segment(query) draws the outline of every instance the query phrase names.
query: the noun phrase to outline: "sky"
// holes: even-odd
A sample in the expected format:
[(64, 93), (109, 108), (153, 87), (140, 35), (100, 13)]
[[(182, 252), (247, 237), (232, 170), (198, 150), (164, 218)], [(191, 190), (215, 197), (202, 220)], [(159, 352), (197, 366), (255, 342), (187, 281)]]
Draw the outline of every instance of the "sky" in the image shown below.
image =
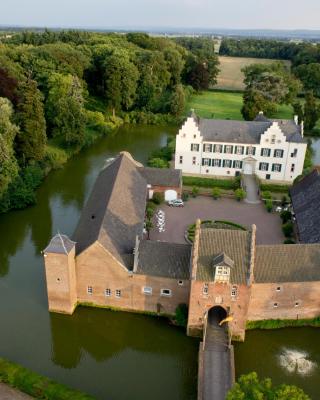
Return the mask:
[(320, 29), (320, 0), (182, 0), (0, 0), (0, 25), (55, 27), (112, 28), (148, 28), (152, 27), (191, 28), (266, 29)]

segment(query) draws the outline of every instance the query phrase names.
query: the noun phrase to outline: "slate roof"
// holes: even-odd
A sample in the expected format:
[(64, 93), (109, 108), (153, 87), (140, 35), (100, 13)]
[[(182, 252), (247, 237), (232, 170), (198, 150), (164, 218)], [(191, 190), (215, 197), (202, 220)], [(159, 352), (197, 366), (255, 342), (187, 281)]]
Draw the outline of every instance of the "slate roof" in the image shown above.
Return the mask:
[(201, 227), (200, 233), (198, 258), (196, 278), (197, 280), (206, 281), (214, 281), (215, 269), (213, 263), (214, 257), (223, 252), (234, 262), (234, 266), (231, 269), (230, 278), (230, 282), (236, 284), (245, 284), (247, 280), (249, 271), (250, 259), (251, 233), (247, 231), (227, 229), (217, 229)]
[(294, 245), (260, 245), (256, 246), (256, 258), (254, 270), (254, 281), (257, 283), (271, 283), (320, 281), (320, 244), (296, 244)]
[(196, 123), (203, 137), (204, 141), (217, 142), (223, 142), (249, 144), (260, 144), (260, 136), (276, 121), (286, 137), (286, 141), (300, 143), (305, 141), (301, 134), (301, 128), (294, 121), (288, 120), (283, 120), (269, 119), (260, 113), (253, 121), (220, 120), (218, 119), (204, 119), (196, 117), (194, 113), (190, 114)]
[(299, 238), (302, 243), (320, 243), (320, 169), (316, 169), (291, 188), (290, 192), (294, 211), (298, 228)]
[(129, 268), (127, 255), (132, 253), (135, 243), (136, 236), (142, 234), (143, 229), (147, 192), (146, 182), (139, 172), (137, 166), (136, 162), (125, 154), (120, 154), (113, 162), (101, 171), (96, 181), (89, 199), (82, 212), (80, 220), (73, 236), (73, 240), (77, 242), (76, 247), (77, 254), (81, 252), (96, 241), (106, 248), (111, 254)]
[(136, 273), (140, 274), (186, 280), (190, 278), (191, 246), (186, 244), (178, 244), (158, 241), (142, 240), (139, 245), (138, 256), (138, 263)]
[(156, 168), (144, 167), (139, 169), (141, 174), (146, 180), (148, 185), (149, 184), (156, 186), (181, 187), (180, 186), (182, 178), (182, 172), (181, 170), (161, 168)]
[(68, 236), (61, 234), (57, 233), (51, 240), (49, 244), (44, 251), (44, 253), (49, 252), (47, 253), (52, 253), (67, 254), (71, 251), (75, 244), (76, 243), (71, 240), (70, 240)]

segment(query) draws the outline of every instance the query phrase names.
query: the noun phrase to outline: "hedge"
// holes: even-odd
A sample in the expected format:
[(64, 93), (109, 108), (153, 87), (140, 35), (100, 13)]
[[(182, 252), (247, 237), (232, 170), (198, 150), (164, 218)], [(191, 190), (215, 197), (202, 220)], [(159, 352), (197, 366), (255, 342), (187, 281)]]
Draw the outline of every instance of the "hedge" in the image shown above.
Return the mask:
[(223, 220), (216, 220), (213, 222), (218, 223), (219, 223), (232, 226), (244, 231), (248, 230), (243, 226), (239, 224), (229, 221)]
[(217, 187), (228, 190), (232, 190), (236, 189), (241, 186), (239, 180), (235, 179), (221, 179), (207, 178), (195, 177), (187, 176), (183, 176), (183, 185), (188, 186), (196, 186), (206, 188), (210, 188)]
[(260, 190), (263, 191), (267, 191), (275, 193), (287, 193), (291, 187), (290, 185), (266, 184), (260, 184)]
[(65, 386), (29, 370), (19, 365), (0, 358), (0, 381), (27, 394), (28, 394), (36, 399), (49, 400), (94, 400), (95, 398), (76, 390), (71, 389)]
[(252, 321), (248, 321), (246, 325), (246, 330), (257, 329), (276, 329), (288, 327), (303, 327), (307, 326), (316, 327), (320, 327), (320, 316), (312, 319), (285, 319), (287, 320), (277, 319)]

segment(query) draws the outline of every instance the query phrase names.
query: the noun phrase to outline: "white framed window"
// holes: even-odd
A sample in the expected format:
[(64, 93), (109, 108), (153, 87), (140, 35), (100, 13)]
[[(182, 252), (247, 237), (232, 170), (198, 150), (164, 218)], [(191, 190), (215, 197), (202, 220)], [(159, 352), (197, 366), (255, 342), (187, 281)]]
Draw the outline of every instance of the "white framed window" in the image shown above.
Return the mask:
[(279, 285), (277, 288), (276, 286), (276, 291), (279, 292), (281, 291), (281, 287)]
[(179, 280), (178, 283), (179, 286), (183, 286), (183, 280)]
[(110, 297), (112, 293), (110, 288), (106, 288), (108, 289), (105, 289), (105, 295), (106, 297)]
[(272, 135), (271, 139), (271, 143), (274, 144), (275, 144), (276, 140), (276, 135)]
[(268, 163), (261, 162), (259, 165), (259, 170), (264, 171), (268, 171), (269, 165)]
[(291, 172), (294, 172), (295, 168), (295, 164), (291, 164)]
[(93, 287), (91, 286), (87, 286), (87, 293), (91, 295), (93, 294)]
[(222, 145), (218, 144), (217, 144), (215, 145), (214, 146), (214, 152), (217, 153), (222, 153)]
[(291, 153), (291, 157), (294, 157), (292, 158), (297, 157), (297, 155), (298, 149), (293, 149), (295, 150)]
[(147, 295), (152, 295), (152, 287), (143, 287), (143, 293)]
[(192, 165), (196, 165), (196, 157), (192, 157)]
[(196, 134), (195, 135), (194, 133), (193, 138), (196, 139)]
[(203, 295), (208, 295), (209, 287), (208, 283), (205, 283), (203, 286), (203, 291), (202, 289)]
[(231, 168), (232, 166), (232, 160), (223, 160), (223, 167), (227, 168)]
[(273, 306), (275, 308), (277, 308), (278, 307), (278, 303), (274, 303)]
[(204, 152), (210, 153), (212, 150), (212, 145), (210, 144), (204, 144)]
[(199, 144), (191, 144), (191, 151), (195, 151), (198, 152), (199, 150)]
[(118, 288), (115, 292), (115, 296), (118, 298), (122, 297), (121, 296), (121, 290), (119, 289)]
[(179, 164), (182, 164), (183, 162), (183, 156), (180, 156), (179, 159)]
[(210, 166), (210, 159), (208, 158), (204, 158), (203, 161), (203, 165), (206, 166)]
[(212, 161), (212, 165), (215, 167), (220, 167), (221, 165), (221, 160), (219, 159), (213, 159)]
[(247, 147), (247, 155), (255, 155), (255, 152), (256, 148), (252, 146), (248, 146), (250, 147)]
[(283, 158), (283, 153), (285, 152), (281, 149), (275, 149), (274, 153), (274, 157), (277, 158)]
[(299, 307), (300, 304), (297, 300), (295, 303), (295, 307)]
[(169, 289), (161, 289), (161, 293), (160, 291), (161, 296), (165, 296), (168, 297), (172, 295), (172, 291)]
[(236, 154), (238, 155), (242, 155), (244, 151), (244, 147), (242, 146), (236, 146)]
[(281, 172), (281, 166), (282, 168), (281, 164), (273, 164), (272, 167), (272, 171), (277, 172)]
[(265, 157), (269, 157), (270, 155), (271, 150), (267, 148), (262, 148), (261, 151), (261, 156)]
[(238, 290), (237, 286), (233, 286), (231, 289), (231, 296), (232, 298), (236, 298), (238, 294)]
[(229, 280), (230, 272), (230, 268), (228, 267), (218, 266), (217, 268), (216, 266), (215, 277), (215, 281), (224, 282), (230, 281)]
[(233, 167), (237, 169), (243, 168), (242, 167), (242, 161), (238, 160), (234, 160), (234, 164)]
[(232, 154), (233, 150), (233, 146), (229, 145), (225, 145), (225, 151), (223, 151), (227, 154)]

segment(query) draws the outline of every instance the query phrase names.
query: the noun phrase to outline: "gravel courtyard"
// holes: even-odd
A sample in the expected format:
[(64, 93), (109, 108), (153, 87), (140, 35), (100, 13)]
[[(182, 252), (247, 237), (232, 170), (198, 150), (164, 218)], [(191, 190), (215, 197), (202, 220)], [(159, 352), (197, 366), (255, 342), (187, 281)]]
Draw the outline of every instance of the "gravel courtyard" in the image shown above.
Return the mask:
[(184, 233), (188, 226), (196, 221), (197, 217), (203, 220), (226, 220), (238, 223), (249, 228), (254, 223), (257, 227), (257, 244), (282, 244), (284, 239), (281, 228), (281, 221), (279, 215), (274, 213), (268, 213), (265, 209), (263, 204), (249, 204), (242, 202), (238, 202), (234, 199), (222, 198), (214, 201), (211, 197), (199, 196), (188, 200), (183, 208), (174, 207), (170, 207), (164, 204), (158, 208), (165, 212), (165, 231), (160, 233), (155, 225), (150, 235), (150, 240), (158, 240), (179, 243), (185, 243)]

